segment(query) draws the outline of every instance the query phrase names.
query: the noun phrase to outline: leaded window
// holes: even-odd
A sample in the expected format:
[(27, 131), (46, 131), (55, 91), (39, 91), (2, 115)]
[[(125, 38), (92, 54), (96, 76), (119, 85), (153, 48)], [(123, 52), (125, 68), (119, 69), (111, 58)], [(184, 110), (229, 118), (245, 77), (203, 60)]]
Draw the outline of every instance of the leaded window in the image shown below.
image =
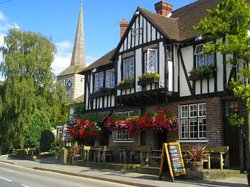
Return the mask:
[(115, 72), (114, 67), (113, 69), (107, 70), (106, 70), (105, 85), (106, 88), (114, 88), (115, 86)]
[(104, 79), (104, 72), (97, 72), (99, 73), (95, 73), (94, 76), (94, 92), (99, 90), (99, 89), (103, 87)]
[(207, 137), (207, 132), (206, 113), (206, 104), (204, 103), (200, 103), (198, 104), (182, 105), (180, 108), (180, 129), (179, 127), (180, 133), (180, 139), (183, 140), (191, 140), (206, 139)]
[(196, 48), (195, 52), (196, 58), (196, 62), (197, 68), (199, 68), (205, 66), (212, 66), (216, 65), (214, 63), (214, 54), (203, 54), (204, 49), (204, 45), (197, 45)]
[(157, 68), (158, 63), (157, 54), (157, 49), (147, 49), (147, 52), (145, 54), (145, 73), (153, 73), (158, 72), (158, 66)]
[(129, 57), (131, 58), (124, 59), (123, 62), (123, 79), (126, 78), (134, 78), (134, 70), (135, 72), (134, 65), (134, 57)]

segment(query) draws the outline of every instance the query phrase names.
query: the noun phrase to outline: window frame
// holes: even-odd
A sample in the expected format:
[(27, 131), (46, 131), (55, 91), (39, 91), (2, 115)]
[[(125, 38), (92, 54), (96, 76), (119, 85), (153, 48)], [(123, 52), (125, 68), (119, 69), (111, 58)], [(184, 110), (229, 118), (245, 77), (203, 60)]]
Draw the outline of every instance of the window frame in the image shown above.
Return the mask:
[[(215, 66), (215, 57), (214, 53), (212, 54), (203, 54), (204, 48), (204, 44), (198, 44), (200, 45), (196, 45), (195, 48), (195, 54), (194, 52), (196, 63), (196, 67), (199, 68), (206, 66)], [(209, 59), (212, 58), (213, 60), (212, 64)], [(201, 63), (199, 59), (202, 59), (202, 61)], [(201, 48), (201, 50), (197, 50), (199, 49)]]
[[(144, 54), (144, 73), (158, 73), (158, 49), (147, 49), (147, 50)], [(151, 59), (149, 54), (152, 52), (154, 52), (155, 56), (155, 61), (154, 63), (150, 63), (150, 59)], [(151, 67), (150, 69), (150, 64), (153, 64), (154, 69), (153, 71)]]
[(207, 108), (206, 103), (194, 103), (190, 104), (180, 105), (180, 119), (179, 136), (179, 140), (182, 141), (202, 141), (207, 140), (207, 115), (206, 117)]
[(111, 69), (109, 69), (105, 71), (105, 88), (109, 88), (111, 89), (115, 87), (115, 69), (113, 68)]
[(93, 83), (94, 83), (93, 87), (93, 91), (95, 92), (99, 90), (100, 88), (104, 87), (104, 71), (99, 71), (101, 72), (96, 72), (94, 75), (94, 79)]
[(122, 73), (122, 77), (123, 75), (122, 79), (127, 78), (134, 78), (135, 76), (135, 57), (133, 56), (134, 57), (130, 57), (123, 59), (122, 67), (123, 65)]

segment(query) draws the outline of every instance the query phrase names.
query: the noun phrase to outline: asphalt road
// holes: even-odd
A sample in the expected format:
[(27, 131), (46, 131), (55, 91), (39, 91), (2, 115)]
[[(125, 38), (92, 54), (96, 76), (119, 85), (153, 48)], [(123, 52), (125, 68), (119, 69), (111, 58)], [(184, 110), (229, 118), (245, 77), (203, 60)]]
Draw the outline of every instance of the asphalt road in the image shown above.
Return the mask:
[(100, 187), (123, 187), (127, 186), (128, 187), (129, 185), (120, 184), (111, 182), (103, 181), (92, 179), (80, 177), (71, 176), (52, 172), (42, 171), (27, 168), (19, 166), (6, 164), (4, 163), (0, 163), (0, 187), (93, 187), (97, 186)]

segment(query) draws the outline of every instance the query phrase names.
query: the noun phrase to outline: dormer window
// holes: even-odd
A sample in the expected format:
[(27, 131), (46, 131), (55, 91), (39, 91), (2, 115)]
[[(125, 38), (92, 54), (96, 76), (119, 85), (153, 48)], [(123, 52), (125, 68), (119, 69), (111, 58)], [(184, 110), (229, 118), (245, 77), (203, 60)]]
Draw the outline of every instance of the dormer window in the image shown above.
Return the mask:
[(126, 78), (134, 78), (134, 70), (135, 72), (134, 67), (134, 57), (129, 57), (131, 58), (124, 59), (123, 62), (123, 79)]
[(216, 65), (214, 63), (214, 54), (203, 54), (204, 49), (204, 45), (203, 44), (201, 45), (197, 45), (196, 48), (195, 52), (196, 58), (196, 62), (197, 68), (203, 67), (206, 66), (212, 66)]
[(158, 61), (157, 56), (157, 49), (147, 49), (147, 52), (145, 54), (145, 73), (154, 73), (158, 72), (157, 61)]

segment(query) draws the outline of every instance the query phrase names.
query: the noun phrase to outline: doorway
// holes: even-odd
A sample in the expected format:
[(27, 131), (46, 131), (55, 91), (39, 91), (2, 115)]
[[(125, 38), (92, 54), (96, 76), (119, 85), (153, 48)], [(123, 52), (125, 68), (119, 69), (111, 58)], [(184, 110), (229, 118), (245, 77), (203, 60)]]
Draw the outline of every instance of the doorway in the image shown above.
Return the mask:
[(227, 146), (229, 146), (229, 166), (232, 168), (239, 168), (240, 166), (239, 147), (240, 147), (239, 143), (240, 133), (239, 127), (234, 126), (229, 123), (228, 120), (231, 114), (236, 113), (238, 113), (238, 102), (236, 101), (226, 101), (224, 104), (224, 144)]

